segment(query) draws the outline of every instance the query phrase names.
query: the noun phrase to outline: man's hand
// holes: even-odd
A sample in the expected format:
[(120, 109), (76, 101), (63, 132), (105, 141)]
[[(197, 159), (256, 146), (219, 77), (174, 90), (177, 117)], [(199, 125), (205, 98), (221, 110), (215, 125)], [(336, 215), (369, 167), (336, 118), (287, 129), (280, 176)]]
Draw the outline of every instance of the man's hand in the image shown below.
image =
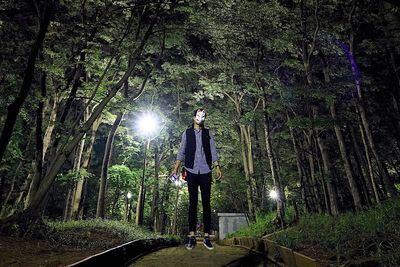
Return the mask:
[(181, 162), (180, 160), (176, 160), (174, 167), (170, 175), (171, 177), (174, 173), (176, 175), (178, 174), (178, 170), (181, 163)]
[(216, 166), (216, 170), (217, 178), (215, 179), (220, 180), (222, 178), (222, 174), (221, 169), (219, 165)]

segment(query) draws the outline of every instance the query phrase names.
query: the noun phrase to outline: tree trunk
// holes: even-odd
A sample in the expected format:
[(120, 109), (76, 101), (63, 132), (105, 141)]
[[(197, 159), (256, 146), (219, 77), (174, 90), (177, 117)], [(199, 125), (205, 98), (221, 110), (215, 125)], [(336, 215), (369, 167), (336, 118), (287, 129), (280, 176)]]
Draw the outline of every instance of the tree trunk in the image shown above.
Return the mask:
[(160, 162), (158, 145), (156, 144), (153, 146), (155, 147), (154, 156), (155, 161), (154, 165), (154, 169), (155, 175), (154, 173), (155, 179), (153, 189), (153, 197), (150, 217), (153, 221), (153, 225), (152, 226), (154, 231), (156, 231), (157, 227), (157, 223), (159, 215), (159, 178)]
[[(87, 170), (88, 170), (88, 168), (94, 143), (95, 142), (96, 134), (101, 122), (101, 115), (94, 123), (91, 130), (89, 143), (87, 141), (82, 158), (82, 164), (81, 168)], [(82, 210), (83, 200), (84, 187), (87, 178), (82, 178), (78, 180), (73, 201), (72, 214), (72, 219), (78, 219), (79, 211)]]
[(330, 157), (329, 152), (320, 135), (318, 133), (317, 138), (317, 140), (319, 147), (321, 153), (324, 170), (324, 175), (329, 196), (330, 210), (330, 214), (334, 216), (336, 216), (339, 214), (338, 201), (335, 188), (334, 177), (332, 169), (332, 162)]
[(380, 199), (378, 187), (378, 184), (374, 176), (374, 170), (372, 165), (372, 161), (370, 155), (369, 149), (365, 135), (362, 125), (359, 125), (361, 136), (365, 152), (366, 159), (367, 163), (369, 176), (371, 180), (371, 182), (373, 189), (375, 197), (375, 199), (378, 204), (380, 203)]
[(269, 125), (269, 119), (266, 107), (266, 100), (264, 99), (263, 101), (264, 121), (265, 143), (271, 171), (271, 175), (273, 180), (274, 186), (278, 193), (278, 198), (276, 199), (277, 205), (277, 216), (282, 228), (285, 226), (285, 200), (286, 200), (284, 191), (279, 173), (277, 169), (277, 164), (274, 153), (272, 149), (271, 140), (271, 135)]
[(251, 180), (251, 176), (248, 165), (248, 161), (246, 153), (246, 144), (244, 134), (245, 129), (244, 131), (243, 127), (245, 127), (241, 125), (239, 126), (240, 132), (241, 149), (243, 165), (247, 184), (246, 191), (247, 197), (247, 201), (250, 218), (250, 219), (254, 221), (255, 219), (256, 211), (253, 188)]
[[(356, 135), (355, 130), (353, 126), (349, 126), (350, 130), (351, 138), (355, 156), (355, 160), (357, 163), (359, 167), (358, 167), (360, 174), (363, 178), (365, 184), (365, 186), (366, 184), (368, 195), (371, 191), (375, 198), (378, 197), (376, 200), (378, 204), (379, 202), (379, 197), (373, 175), (372, 165), (370, 166), (368, 165), (368, 161), (370, 161), (369, 156), (367, 162), (364, 157), (357, 138)], [(370, 199), (369, 195), (367, 199)]]
[[(366, 139), (373, 155), (375, 159), (378, 169), (381, 174), (386, 192), (386, 195), (389, 197), (397, 196), (398, 194), (397, 190), (394, 185), (394, 181), (392, 181), (384, 165), (376, 147), (373, 138), (369, 125), (366, 112), (364, 106), (363, 91), (362, 93), (360, 79), (356, 74), (356, 78), (355, 82), (358, 94), (358, 100), (355, 105), (356, 105), (356, 109), (361, 119), (363, 131), (365, 132)], [(350, 28), (349, 33), (349, 48), (348, 59), (354, 64), (351, 64), (353, 71), (357, 73), (356, 65), (354, 55), (354, 16), (356, 9), (357, 1), (352, 0), (352, 10), (349, 14), (349, 24)]]
[[(321, 177), (321, 181), (323, 193), (324, 199), (325, 208), (325, 212), (328, 211), (330, 211), (329, 197), (326, 186), (326, 180), (324, 174), (324, 172), (319, 155), (321, 153), (317, 153), (316, 157), (318, 166), (318, 169)], [(318, 145), (318, 142), (317, 143)]]
[(314, 209), (318, 211), (320, 213), (322, 213), (321, 199), (316, 176), (316, 172), (315, 159), (316, 157), (314, 147), (314, 129), (310, 129), (306, 135), (307, 146), (308, 154), (307, 156), (309, 164), (310, 172), (310, 176), (311, 180), (310, 185), (310, 190), (312, 194), (314, 202)]
[(353, 166), (355, 166), (355, 171), (356, 177), (358, 176), (359, 177), (358, 182), (358, 187), (362, 189), (362, 193), (363, 203), (369, 207), (370, 207), (372, 203), (371, 204), (370, 192), (372, 192), (370, 184), (368, 178), (364, 176), (364, 172), (362, 166), (362, 165), (355, 151), (355, 147), (354, 146), (350, 146), (350, 154), (352, 154), (354, 163)]
[(120, 112), (117, 116), (112, 126), (107, 139), (103, 160), (102, 165), (100, 184), (96, 214), (96, 218), (103, 218), (104, 220), (105, 214), (105, 199), (107, 183), (108, 174), (108, 170), (111, 160), (111, 155), (113, 143), (115, 136), (117, 130), (123, 118), (124, 113)]
[(382, 160), (378, 152), (370, 130), (368, 121), (367, 119), (365, 110), (362, 104), (363, 103), (358, 102), (357, 105), (357, 109), (361, 118), (363, 129), (365, 133), (370, 149), (371, 147), (372, 154), (373, 154), (377, 165), (382, 177), (387, 196), (390, 197), (397, 196), (398, 194), (397, 190), (394, 185), (394, 182), (390, 177), (386, 169), (383, 164)]
[(81, 202), (78, 209), (76, 217), (76, 219), (81, 220), (82, 220), (84, 216), (85, 200), (86, 202), (87, 193), (88, 179), (85, 179), (83, 184), (82, 195)]
[(172, 234), (175, 235), (177, 234), (177, 223), (179, 200), (179, 196), (180, 188), (178, 185), (177, 189), (175, 201), (174, 206), (174, 214), (172, 228)]
[(30, 199), (37, 189), (43, 177), (43, 173), (44, 171), (43, 167), (44, 155), (44, 145), (43, 126), (44, 108), (45, 102), (44, 104), (44, 99), (46, 99), (47, 90), (46, 89), (46, 73), (42, 72), (40, 84), (40, 91), (41, 93), (39, 102), (36, 117), (35, 144), (35, 158), (32, 162), (31, 169), (29, 173), (27, 178), (28, 184), (31, 179), (30, 187), (26, 199), (25, 205), (29, 204)]
[(135, 222), (137, 226), (142, 225), (143, 223), (144, 212), (145, 194), (145, 179), (147, 160), (147, 151), (149, 147), (150, 143), (150, 139), (147, 139), (144, 145), (144, 152), (143, 167), (143, 171), (141, 179), (139, 192), (137, 201), (137, 205)]
[(50, 115), (48, 119), (48, 125), (45, 132), (43, 140), (43, 156), (47, 155), (46, 154), (51, 141), (51, 137), (55, 126), (55, 124), (57, 113), (58, 108), (61, 101), (61, 97), (57, 94), (59, 93), (54, 93), (52, 109), (51, 110)]
[(336, 109), (334, 102), (330, 105), (330, 109), (331, 115), (332, 117), (335, 122), (334, 125), (334, 129), (339, 146), (341, 157), (343, 161), (348, 182), (349, 182), (351, 193), (356, 211), (358, 211), (362, 210), (362, 206), (360, 194), (352, 169), (352, 168), (346, 147), (346, 145), (340, 128), (337, 124), (337, 120)]
[(63, 212), (63, 216), (62, 218), (64, 222), (68, 221), (68, 217), (69, 211), (71, 204), (73, 196), (74, 187), (74, 183), (70, 181), (67, 186), (67, 195), (65, 201)]
[[(78, 181), (74, 181), (72, 184), (71, 191), (71, 197), (68, 204), (67, 209), (66, 216), (66, 220), (69, 221), (72, 219), (74, 206), (75, 204), (75, 200), (77, 199), (77, 193), (81, 193), (82, 192), (77, 192), (78, 188), (78, 185), (82, 184), (81, 188), (82, 187), (84, 178), (80, 177), (81, 162), (82, 160), (83, 151), (85, 144), (85, 138), (83, 138), (76, 152), (73, 171), (78, 177)], [(78, 204), (75, 205), (80, 205), (78, 201)]]
[(161, 234), (165, 234), (165, 226), (168, 225), (167, 220), (167, 213), (165, 207), (169, 201), (170, 193), (169, 195), (170, 184), (172, 184), (167, 181), (164, 186), (163, 191), (163, 193), (161, 199), (160, 207), (161, 207), (159, 215), (160, 215), (159, 221), (157, 225), (157, 232), (160, 232)]
[(29, 93), (33, 78), (35, 69), (36, 61), (39, 50), (42, 46), (49, 25), (53, 7), (53, 0), (45, 5), (43, 13), (43, 16), (40, 20), (40, 25), (38, 33), (34, 43), (33, 43), (28, 59), (23, 81), (18, 95), (15, 99), (14, 102), (9, 105), (7, 109), (7, 115), (0, 138), (0, 163), (1, 163), (5, 152), (12, 135), (17, 118), (21, 108), (25, 101)]
[[(298, 172), (299, 177), (299, 181), (301, 189), (301, 193), (303, 201), (304, 201), (306, 213), (311, 211), (306, 192), (305, 187), (305, 175), (306, 175), (302, 166), (302, 161), (300, 153), (298, 148), (298, 144), (295, 138), (295, 136), (293, 128), (289, 125), (289, 129), (293, 146), (293, 148), (296, 158), (296, 164)], [(286, 113), (287, 120), (290, 125), (290, 118), (288, 114)]]
[(248, 163), (248, 168), (250, 181), (253, 195), (253, 199), (254, 207), (256, 212), (259, 211), (258, 204), (258, 195), (257, 184), (254, 175), (254, 164), (252, 148), (251, 129), (250, 125), (243, 126), (243, 130), (245, 143), (246, 147), (246, 152)]

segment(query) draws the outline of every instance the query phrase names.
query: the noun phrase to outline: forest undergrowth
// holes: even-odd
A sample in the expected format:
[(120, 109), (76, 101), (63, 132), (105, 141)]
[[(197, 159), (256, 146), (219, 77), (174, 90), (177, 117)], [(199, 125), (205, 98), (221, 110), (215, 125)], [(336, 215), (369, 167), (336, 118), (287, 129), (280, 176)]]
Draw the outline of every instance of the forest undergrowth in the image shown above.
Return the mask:
[(8, 236), (0, 235), (0, 266), (8, 266), (12, 265), (25, 266), (64, 266), (73, 263), (100, 252), (123, 244), (132, 241), (142, 239), (163, 238), (180, 242), (180, 238), (173, 235), (161, 235), (153, 232), (144, 227), (139, 227), (125, 221), (92, 219), (90, 220), (77, 220), (65, 222), (61, 221), (44, 221), (39, 225), (35, 226), (33, 235), (23, 237), (14, 235)]
[[(249, 236), (260, 237), (267, 235), (269, 239), (276, 241), (279, 244), (307, 254), (312, 250), (312, 257), (330, 261), (339, 265), (348, 263), (357, 264), (368, 263), (377, 265), (374, 266), (400, 266), (400, 227), (399, 223), (400, 217), (400, 199), (395, 199), (387, 202), (363, 212), (355, 213), (350, 212), (342, 214), (335, 218), (324, 214), (303, 214), (296, 224), (283, 230), (277, 230), (272, 223), (275, 214), (270, 214), (259, 216), (257, 222), (230, 235), (229, 237)], [(291, 218), (289, 213), (287, 219)]]
[(180, 240), (175, 236), (169, 236), (156, 234), (143, 227), (135, 226), (126, 222), (107, 220), (92, 219), (94, 220), (86, 220), (63, 222), (57, 221), (47, 222), (49, 229), (45, 237), (46, 241), (52, 245), (57, 246), (64, 246), (82, 249), (106, 249), (120, 245), (127, 242), (140, 239), (163, 238)]

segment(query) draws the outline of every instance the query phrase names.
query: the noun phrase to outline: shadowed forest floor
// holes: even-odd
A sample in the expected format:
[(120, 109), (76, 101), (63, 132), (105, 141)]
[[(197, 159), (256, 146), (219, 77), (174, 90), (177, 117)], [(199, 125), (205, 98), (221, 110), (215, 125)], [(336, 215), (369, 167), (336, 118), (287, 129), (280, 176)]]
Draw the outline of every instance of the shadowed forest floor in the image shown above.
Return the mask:
[(61, 247), (53, 247), (43, 241), (35, 240), (27, 240), (19, 238), (0, 236), (0, 267), (27, 266), (44, 266), (48, 267), (63, 266), (76, 262), (84, 258), (97, 253), (101, 250), (86, 250)]

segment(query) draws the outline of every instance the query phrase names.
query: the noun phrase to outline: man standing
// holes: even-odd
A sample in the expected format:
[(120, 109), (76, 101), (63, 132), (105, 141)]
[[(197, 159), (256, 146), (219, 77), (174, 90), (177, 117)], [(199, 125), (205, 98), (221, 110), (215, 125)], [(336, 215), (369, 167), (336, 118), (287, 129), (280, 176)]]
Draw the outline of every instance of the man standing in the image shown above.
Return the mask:
[(183, 133), (180, 147), (172, 174), (177, 174), (181, 162), (184, 161), (184, 167), (187, 173), (187, 178), (189, 197), (189, 240), (186, 248), (190, 250), (194, 248), (196, 244), (195, 234), (197, 222), (198, 187), (200, 187), (203, 210), (204, 236), (204, 245), (209, 251), (213, 249), (209, 236), (211, 225), (211, 209), (210, 205), (211, 187), (211, 174), (214, 167), (216, 168), (217, 180), (222, 177), (221, 169), (218, 163), (218, 157), (215, 144), (213, 137), (208, 129), (204, 128), (204, 122), (207, 114), (203, 108), (197, 108), (193, 114), (193, 125)]

